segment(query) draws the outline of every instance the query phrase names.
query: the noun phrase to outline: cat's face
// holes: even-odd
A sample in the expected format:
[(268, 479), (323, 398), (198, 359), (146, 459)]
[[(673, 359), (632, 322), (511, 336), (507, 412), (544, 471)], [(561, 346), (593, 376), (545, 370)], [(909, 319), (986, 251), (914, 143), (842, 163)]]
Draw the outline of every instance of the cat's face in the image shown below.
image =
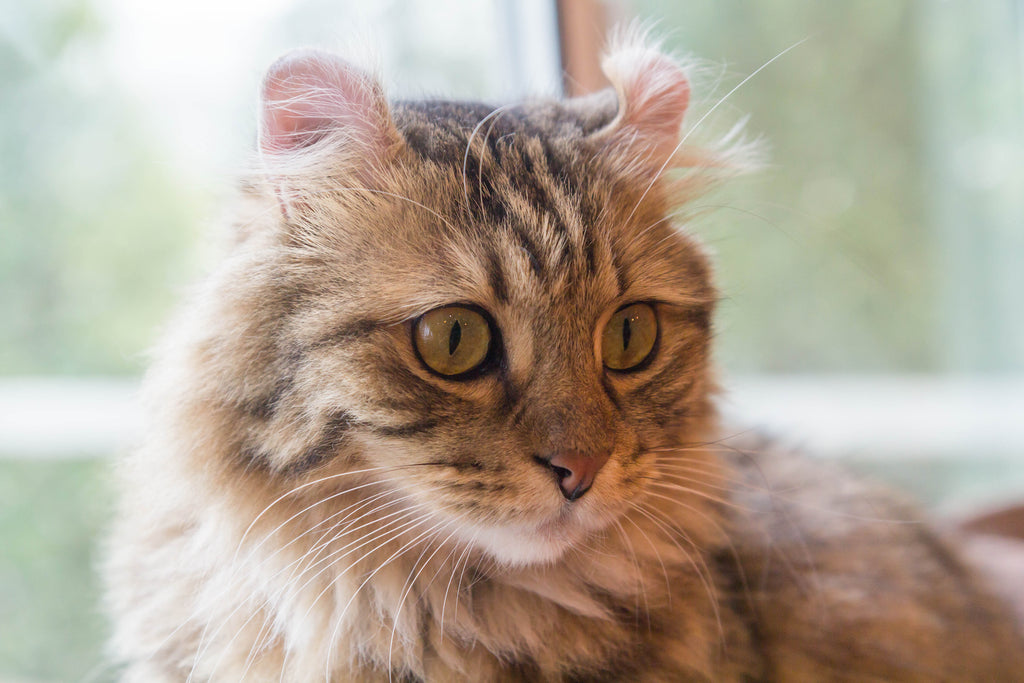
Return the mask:
[[(254, 285), (245, 296), (262, 298), (277, 342), (254, 356), (276, 358), (273, 397), (253, 432), (269, 476), (312, 478), (334, 466), (378, 468), (391, 487), (450, 525), (456, 538), (475, 543), (500, 561), (519, 564), (550, 560), (618, 518), (648, 490), (659, 448), (695, 437), (709, 416), (708, 341), (713, 292), (705, 259), (696, 245), (673, 227), (659, 173), (672, 151), (689, 90), (672, 63), (658, 60), (619, 84), (619, 99), (494, 110), (475, 105), (426, 103), (386, 106), (374, 82), (346, 65), (307, 53), (278, 64), (268, 78), (262, 146), (281, 173), (270, 181), (282, 213), (272, 235), (253, 237)], [(305, 171), (286, 166), (307, 154)], [(321, 141), (326, 119), (336, 128)]]

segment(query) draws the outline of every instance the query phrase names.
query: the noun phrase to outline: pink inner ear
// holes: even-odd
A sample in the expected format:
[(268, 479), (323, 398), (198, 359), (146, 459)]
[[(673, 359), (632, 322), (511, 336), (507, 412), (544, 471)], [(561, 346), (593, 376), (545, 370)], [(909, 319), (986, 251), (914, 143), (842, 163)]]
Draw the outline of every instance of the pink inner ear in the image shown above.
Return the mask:
[(260, 135), (260, 148), (263, 153), (276, 154), (285, 153), (309, 146), (333, 131), (344, 130), (354, 142), (364, 145), (385, 144), (388, 123), (387, 106), (381, 89), (370, 76), (331, 54), (310, 50), (290, 52), (273, 64), (268, 71), (262, 86), (262, 117)]
[(675, 151), (680, 139), (680, 128), (689, 102), (690, 90), (688, 79), (680, 66), (661, 53), (646, 49), (629, 49), (609, 55), (604, 64), (604, 69), (618, 91), (620, 100), (620, 111), (615, 136), (627, 144), (642, 145), (651, 162), (660, 166), (668, 161)]

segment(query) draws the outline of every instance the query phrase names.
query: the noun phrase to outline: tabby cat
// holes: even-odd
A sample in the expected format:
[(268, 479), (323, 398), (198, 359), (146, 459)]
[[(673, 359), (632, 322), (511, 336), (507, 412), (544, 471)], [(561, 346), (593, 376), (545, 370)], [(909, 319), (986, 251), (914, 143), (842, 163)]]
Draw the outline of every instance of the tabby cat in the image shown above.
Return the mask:
[(144, 445), (121, 465), (122, 500), (106, 569), (109, 606), (116, 620), (112, 648), (127, 681), (1024, 681), (1024, 647), (1011, 619), (949, 545), (899, 501), (827, 468), (760, 444), (727, 443), (714, 415), (715, 381), (709, 362), (714, 290), (707, 255), (685, 228), (687, 202), (742, 162), (742, 145), (701, 152), (679, 133), (691, 90), (682, 66), (647, 43), (633, 39), (612, 50), (602, 65), (615, 89), (585, 98), (499, 107), (452, 101), (388, 102), (376, 79), (329, 54), (293, 52), (272, 65), (262, 87), (260, 168), (247, 179), (226, 256), (171, 327), (145, 383), (150, 419)]

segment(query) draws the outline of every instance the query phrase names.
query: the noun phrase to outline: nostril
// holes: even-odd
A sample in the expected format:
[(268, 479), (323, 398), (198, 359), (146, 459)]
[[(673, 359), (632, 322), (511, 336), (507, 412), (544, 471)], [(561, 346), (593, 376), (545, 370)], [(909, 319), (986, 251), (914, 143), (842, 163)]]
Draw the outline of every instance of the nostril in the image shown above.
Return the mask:
[(552, 471), (560, 482), (573, 476), (573, 470), (569, 468), (554, 463), (552, 458), (545, 458), (538, 455), (533, 456), (534, 461)]
[(591, 455), (577, 451), (568, 450), (559, 452), (548, 458), (535, 455), (534, 460), (550, 469), (555, 475), (563, 497), (570, 501), (578, 499), (590, 489), (597, 473), (608, 459), (608, 454)]
[(554, 465), (549, 463), (548, 465), (550, 468), (561, 481), (567, 478), (572, 476), (572, 471), (566, 468)]

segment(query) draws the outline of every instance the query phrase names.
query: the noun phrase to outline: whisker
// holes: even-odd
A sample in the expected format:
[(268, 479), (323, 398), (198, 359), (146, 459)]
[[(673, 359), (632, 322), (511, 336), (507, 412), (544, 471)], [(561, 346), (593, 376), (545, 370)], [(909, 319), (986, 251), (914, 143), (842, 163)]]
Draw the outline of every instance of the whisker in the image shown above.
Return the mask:
[(462, 166), (463, 188), (464, 192), (465, 204), (468, 210), (470, 203), (468, 195), (468, 183), (467, 172), (468, 160), (474, 138), (484, 124), (489, 120), (507, 110), (510, 105), (504, 105), (495, 109), (477, 123), (469, 136), (466, 147)]
[[(360, 503), (351, 505), (323, 520), (298, 536), (304, 536), (333, 518), (349, 510), (349, 513), (322, 532), (312, 547), (273, 575), (270, 579), (274, 579), (290, 568), (291, 572), (284, 581), (284, 585), (271, 595), (264, 599), (264, 604), (269, 604), (272, 598), (280, 598), (294, 581), (318, 564), (317, 559), (324, 550), (335, 540), (343, 534), (349, 532), (352, 525), (367, 516), (375, 515), (384, 509), (403, 503), (399, 500), (389, 501), (370, 510), (350, 521), (343, 528), (337, 530), (349, 517), (382, 497), (391, 496), (391, 491), (384, 491), (373, 496)], [(380, 521), (398, 513), (391, 513), (388, 515), (375, 517), (375, 521)], [(369, 522), (350, 530), (356, 531), (373, 523)], [(299, 565), (306, 564), (299, 572)], [(262, 640), (257, 644), (262, 647)]]
[(329, 189), (319, 190), (303, 189), (296, 192), (297, 196), (312, 198), (328, 195), (335, 195), (341, 192), (365, 192), (379, 195), (403, 201), (423, 210), (439, 220), (443, 226), (447, 228), (450, 235), (457, 235), (458, 231), (452, 222), (436, 210), (418, 201), (406, 196), (383, 190), (360, 186), (347, 186), (333, 185)]
[[(666, 595), (671, 602), (671, 585), (668, 574), (667, 569), (660, 552), (649, 536), (637, 522), (632, 517), (627, 515), (624, 519), (634, 526), (634, 527), (648, 543), (657, 558), (665, 580)], [(633, 509), (640, 509), (637, 503), (629, 503)]]
[[(748, 507), (731, 501), (721, 497), (679, 484), (664, 481), (651, 477), (642, 477), (651, 481), (651, 485), (664, 489), (690, 494), (716, 504), (730, 507), (743, 512), (752, 512), (755, 510)], [(675, 501), (676, 499), (665, 497), (665, 499)], [(652, 492), (648, 492), (652, 495), (659, 495)]]
[[(211, 640), (218, 635), (221, 629), (227, 625), (227, 621), (237, 613), (240, 608), (244, 607), (244, 603), (241, 603), (221, 621), (221, 625), (217, 627), (209, 637)], [(384, 516), (378, 519), (385, 519), (388, 517), (396, 515), (401, 515), (397, 520), (393, 520), (381, 528), (386, 528), (392, 524), (396, 523), (404, 518), (414, 514), (414, 510), (410, 509), (401, 511)], [(258, 605), (256, 607), (257, 610), (267, 604), (269, 604), (272, 598), (283, 596), (287, 589), (289, 584), (287, 582), (284, 586), (276, 592), (269, 595)], [(298, 589), (300, 591), (308, 585), (331, 566), (327, 565), (308, 580)], [(328, 560), (330, 556), (326, 558), (322, 559), (311, 567), (308, 566), (294, 578), (297, 580), (314, 567)], [(278, 576), (297, 563), (299, 563), (306, 557), (304, 556), (283, 568), (276, 573), (275, 573), (274, 577)], [(197, 658), (197, 662), (202, 655), (209, 646), (202, 647), (203, 643), (206, 639), (206, 631), (204, 628), (204, 634), (200, 641), (200, 652)], [(347, 553), (346, 553), (340, 557), (344, 557), (361, 547), (371, 542), (371, 540), (358, 545)], [(359, 539), (344, 546), (333, 554), (336, 554), (342, 550), (351, 546), (356, 543)], [(312, 604), (310, 608), (302, 618), (308, 616), (310, 610), (312, 609)], [(319, 594), (315, 600), (314, 598), (314, 604), (320, 598)], [(366, 527), (369, 523), (360, 527), (358, 528)], [(289, 582), (293, 580), (290, 577)], [(424, 506), (427, 504), (423, 504), (420, 506)], [(248, 623), (248, 619), (245, 623)], [(401, 531), (398, 532), (400, 535)]]
[[(481, 146), (481, 159), (478, 165), (478, 196), (481, 215), (484, 211), (483, 186), (482, 176), (483, 178), (483, 155), (487, 149), (487, 141), (491, 134), (494, 126), (504, 113), (507, 105), (497, 109), (486, 117), (491, 119), (488, 129), (483, 138)], [(465, 174), (465, 159), (464, 161), (463, 171)], [(467, 159), (469, 147), (467, 144)]]
[[(368, 575), (352, 594), (336, 619), (336, 624), (328, 641), (328, 651), (325, 663), (325, 679), (330, 680), (330, 666), (331, 654), (346, 613), (361, 590), (370, 580), (393, 560), (418, 542), (425, 536), (429, 535), (439, 528), (452, 524), (454, 520), (442, 520), (418, 535), (397, 550)], [(428, 513), (426, 519), (431, 518)]]
[[(461, 600), (458, 599), (461, 594), (461, 587), (465, 573), (469, 566), (469, 556), (467, 555), (466, 561), (463, 565), (463, 568), (460, 574), (456, 589), (455, 613), (453, 616), (453, 620), (457, 625), (458, 621), (458, 611)], [(472, 543), (476, 543), (479, 532), (474, 532)], [(472, 584), (471, 582), (470, 587), (471, 589)]]
[[(379, 536), (366, 541), (344, 555), (333, 560), (331, 565), (327, 565), (297, 589), (299, 593), (325, 571), (353, 551), (375, 541), (380, 541), (375, 546), (366, 552), (359, 558), (349, 562), (347, 566), (328, 582), (326, 586), (316, 595), (299, 620), (300, 622), (308, 618), (312, 611), (320, 600), (334, 585), (337, 580), (369, 557), (406, 533), (419, 527), (431, 519), (432, 514), (428, 512), (420, 515), (411, 521), (390, 530), (386, 538), (382, 539)], [(389, 562), (421, 538), (422, 534), (404, 545), (396, 553), (377, 568), (367, 581)], [(344, 613), (337, 618), (337, 623), (329, 647), (328, 656), (325, 662), (326, 667), (330, 667), (330, 654), (333, 649), (333, 641), (337, 636), (337, 632), (343, 622)], [(352, 593), (349, 605), (358, 593), (359, 589)], [(288, 657), (288, 652), (282, 665), (282, 676)], [(361, 587), (366, 584), (365, 580)]]
[[(239, 555), (247, 537), (260, 519), (278, 504), (287, 498), (305, 489), (324, 482), (347, 476), (390, 469), (386, 467), (373, 467), (325, 476), (295, 487), (278, 497), (267, 506), (256, 516), (243, 533), (239, 540), (229, 565), (233, 567), (231, 576), (237, 576), (243, 564), (239, 563)], [(262, 540), (251, 549), (245, 561), (249, 561), (263, 544), (288, 524), (306, 511), (325, 501), (322, 500), (293, 515), (279, 526), (264, 536)], [(205, 650), (204, 645), (211, 624), (206, 622), (200, 635), (197, 650), (197, 654), (186, 680), (189, 683), (194, 675), (195, 668), (199, 662), (201, 653)], [(177, 625), (157, 646), (153, 653), (157, 652), (187, 624), (197, 617), (200, 606), (197, 604), (190, 616)], [(221, 592), (221, 596), (230, 589), (230, 580)], [(230, 618), (236, 612), (237, 608), (227, 617)], [(338, 495), (344, 494), (343, 490)]]
[[(662, 511), (652, 507), (647, 509), (637, 503), (631, 503), (632, 507), (656, 526), (677, 549), (690, 564), (704, 589), (707, 596), (716, 620), (720, 634), (724, 639), (724, 631), (716, 592), (713, 587), (714, 580), (713, 574), (704, 557), (704, 551), (692, 540), (688, 534), (666, 516)], [(679, 538), (687, 543), (693, 550), (700, 564), (694, 559), (693, 555), (679, 544)], [(659, 521), (658, 517), (662, 517), (665, 521)]]
[(627, 223), (633, 216), (641, 204), (668, 167), (673, 157), (682, 147), (695, 130), (728, 99), (762, 71), (788, 53), (806, 42), (810, 38), (804, 38), (786, 48), (764, 63), (740, 82), (721, 98), (698, 119), (681, 138), (678, 143), (662, 164), (640, 197), (626, 220)]
[[(464, 560), (468, 566), (470, 550), (474, 547), (476, 536), (474, 533), (474, 538), (467, 542), (464, 550), (453, 566), (451, 575), (445, 590), (442, 604), (440, 620), (440, 638), (443, 642), (445, 631), (444, 626), (446, 611), (446, 607), (449, 591), (460, 563)], [(452, 618), (457, 620), (457, 608), (459, 599), (458, 590), (455, 597), (456, 601), (456, 615)]]
[[(408, 529), (417, 525), (431, 516), (430, 512), (424, 513), (410, 521), (403, 521), (417, 512), (419, 508), (428, 507), (425, 503), (413, 508), (403, 510), (397, 518), (375, 530), (379, 534), (386, 529), (388, 536), (376, 546), (372, 548), (357, 559), (349, 562), (349, 568), (358, 564), (375, 552), (400, 536)], [(350, 555), (354, 552), (376, 541), (381, 540), (379, 536), (371, 537), (365, 541), (361, 538), (342, 546), (305, 569), (296, 577), (296, 581), (317, 566), (326, 562), (327, 564), (303, 583), (298, 589), (298, 592), (305, 588), (340, 560)], [(330, 588), (330, 583), (314, 601)], [(302, 617), (308, 616), (309, 610)], [(398, 525), (389, 529), (394, 524)]]
[[(780, 501), (810, 511), (845, 519), (868, 522), (901, 525), (914, 525), (922, 523), (920, 519), (913, 518), (883, 517), (857, 513), (816, 505), (800, 498), (789, 495), (799, 493), (806, 485), (793, 484), (785, 488), (774, 488), (767, 482), (764, 488), (727, 475), (696, 468), (692, 469), (680, 462), (674, 468), (659, 462), (658, 467), (692, 473), (702, 478), (689, 478), (674, 472), (661, 472), (662, 478), (703, 484), (708, 487), (718, 490), (735, 492), (740, 489), (765, 495), (771, 500)], [(677, 486), (680, 490), (684, 490), (717, 502), (730, 505), (748, 512), (760, 512), (759, 508), (749, 507), (730, 502), (681, 486)], [(717, 486), (703, 480), (704, 476), (724, 479), (731, 486)], [(652, 476), (644, 479), (655, 480)]]
[[(323, 482), (347, 476), (390, 469), (382, 466), (346, 472), (327, 476), (300, 485), (295, 487), (277, 498), (262, 510), (253, 520), (242, 535), (240, 539), (234, 555), (232, 559), (232, 564), (236, 563), (238, 559), (238, 554), (245, 540), (250, 532), (260, 519), (271, 509), (287, 498), (302, 490)], [(254, 548), (254, 550), (259, 548), (262, 542)], [(295, 515), (287, 521), (294, 519)], [(283, 527), (283, 524), (276, 531)]]
[(639, 620), (641, 596), (644, 606), (643, 612), (646, 617), (649, 632), (652, 627), (650, 617), (650, 605), (648, 601), (639, 562), (633, 546), (619, 520), (613, 522), (628, 551), (635, 571), (635, 579), (637, 586), (637, 593), (635, 605), (635, 628), (639, 630)]
[[(444, 546), (448, 541), (458, 533), (459, 529), (457, 527), (445, 540), (438, 544), (436, 549), (427, 558), (423, 563), (419, 570), (409, 579), (403, 587), (399, 600), (399, 606), (392, 618), (393, 622), (393, 627), (388, 649), (388, 660), (389, 682), (391, 679), (393, 646), (398, 624), (399, 617), (404, 604), (416, 581), (432, 559)], [(419, 557), (413, 564), (413, 570), (429, 546), (430, 541), (426, 544)], [(461, 518), (456, 518), (450, 523), (457, 524), (462, 521)], [(434, 576), (436, 577), (437, 573), (436, 570)], [(440, 530), (437, 535), (440, 535)]]
[[(316, 528), (338, 515), (342, 514), (354, 507), (358, 508), (365, 506), (367, 502), (358, 502), (341, 510), (296, 536), (286, 543), (280, 546), (273, 552), (262, 559), (255, 567), (249, 568), (249, 571), (254, 571), (259, 569), (265, 564), (281, 553), (288, 547), (296, 543), (303, 537), (315, 531)], [(345, 490), (321, 500), (307, 507), (303, 512), (306, 512), (319, 505), (344, 494), (370, 486), (394, 481), (394, 478), (381, 481), (373, 482)], [(240, 573), (244, 565), (240, 563), (233, 568), (226, 585), (218, 594), (222, 596), (232, 589), (231, 579)], [(198, 616), (198, 605), (189, 617), (185, 620), (163, 641), (164, 643), (187, 623)], [(298, 565), (309, 553), (295, 560), (276, 572), (271, 578), (275, 578), (291, 567)], [(202, 652), (209, 625), (208, 623), (200, 636), (199, 649)], [(282, 524), (267, 535), (259, 545), (261, 545), (285, 526)], [(230, 619), (243, 605), (239, 605), (236, 609), (229, 613), (225, 619)], [(259, 607), (268, 604), (272, 596), (268, 596)], [(244, 561), (247, 562), (254, 556), (255, 552), (251, 552)], [(291, 521), (299, 515), (295, 515), (287, 521)], [(321, 535), (322, 539), (330, 530)], [(387, 495), (387, 490), (383, 493), (378, 495)], [(337, 524), (331, 528), (336, 528)]]
[[(649, 490), (648, 495), (652, 497), (667, 501), (684, 509), (698, 516), (707, 522), (717, 530), (721, 538), (725, 540), (737, 562), (740, 563), (740, 557), (730, 534), (724, 529), (718, 521), (701, 509), (672, 497), (657, 493)], [(685, 533), (675, 523), (671, 523), (673, 527), (680, 533)], [(652, 507), (651, 510), (657, 510)]]

